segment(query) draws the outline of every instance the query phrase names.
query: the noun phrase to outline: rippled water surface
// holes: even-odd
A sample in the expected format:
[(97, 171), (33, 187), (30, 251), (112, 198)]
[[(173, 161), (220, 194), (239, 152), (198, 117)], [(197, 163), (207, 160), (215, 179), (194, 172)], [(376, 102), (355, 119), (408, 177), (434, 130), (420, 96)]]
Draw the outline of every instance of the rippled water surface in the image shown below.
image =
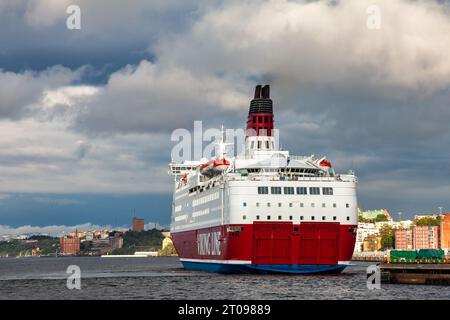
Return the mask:
[[(450, 299), (450, 287), (441, 286), (394, 285), (382, 284), (380, 290), (367, 290), (365, 269), (369, 263), (356, 263), (348, 268), (341, 275), (315, 275), (311, 276), (283, 275), (225, 275), (184, 270), (176, 257), (128, 258), (73, 257), (69, 258), (0, 258), (0, 299), (437, 299)], [(66, 270), (69, 265), (78, 265), (81, 270), (81, 290), (70, 290), (66, 288), (67, 275)]]

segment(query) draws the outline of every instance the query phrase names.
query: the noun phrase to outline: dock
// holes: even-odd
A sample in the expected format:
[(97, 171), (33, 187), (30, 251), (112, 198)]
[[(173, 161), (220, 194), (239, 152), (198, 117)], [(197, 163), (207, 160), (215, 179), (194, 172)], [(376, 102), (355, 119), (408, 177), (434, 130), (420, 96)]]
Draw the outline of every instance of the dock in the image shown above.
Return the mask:
[(381, 279), (383, 283), (400, 284), (432, 285), (450, 285), (450, 264), (395, 264), (381, 263), (379, 265), (381, 273)]

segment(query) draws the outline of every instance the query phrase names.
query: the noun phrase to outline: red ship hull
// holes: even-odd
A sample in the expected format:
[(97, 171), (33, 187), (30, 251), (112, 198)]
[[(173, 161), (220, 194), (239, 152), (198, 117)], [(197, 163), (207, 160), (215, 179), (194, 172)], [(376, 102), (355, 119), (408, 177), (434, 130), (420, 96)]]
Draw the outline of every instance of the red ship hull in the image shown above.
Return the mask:
[(342, 225), (338, 223), (314, 222), (305, 222), (297, 225), (290, 222), (254, 222), (253, 224), (235, 225), (225, 225), (189, 231), (172, 233), (173, 242), (183, 264), (185, 268), (218, 272), (256, 272), (303, 273), (340, 272), (346, 267), (351, 259), (356, 239), (356, 225)]

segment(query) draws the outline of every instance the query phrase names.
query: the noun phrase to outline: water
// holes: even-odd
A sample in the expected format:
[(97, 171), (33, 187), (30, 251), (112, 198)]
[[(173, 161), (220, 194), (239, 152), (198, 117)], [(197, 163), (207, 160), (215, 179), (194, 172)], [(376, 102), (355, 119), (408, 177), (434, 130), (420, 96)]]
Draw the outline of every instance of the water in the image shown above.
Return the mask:
[[(286, 275), (224, 275), (184, 270), (176, 257), (126, 258), (72, 257), (68, 258), (0, 258), (0, 299), (233, 299), (275, 299), (279, 300), (296, 299), (450, 299), (450, 287), (382, 284), (380, 290), (368, 290), (366, 284), (366, 268), (369, 263), (357, 263), (347, 268), (341, 275), (316, 275), (308, 276)], [(68, 265), (79, 265), (82, 274), (81, 290), (70, 290), (66, 288), (67, 270)]]

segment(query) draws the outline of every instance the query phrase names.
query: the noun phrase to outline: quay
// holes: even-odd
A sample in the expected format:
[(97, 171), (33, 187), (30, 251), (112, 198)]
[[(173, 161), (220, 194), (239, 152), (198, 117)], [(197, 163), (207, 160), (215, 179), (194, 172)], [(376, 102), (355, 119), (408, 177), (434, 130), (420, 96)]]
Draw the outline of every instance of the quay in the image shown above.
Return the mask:
[(386, 255), (382, 252), (355, 252), (352, 257), (351, 261), (358, 261), (377, 262), (386, 262), (387, 260), (387, 255)]
[(381, 273), (381, 279), (383, 283), (400, 284), (409, 284), (432, 285), (450, 285), (450, 264), (398, 264), (380, 263), (379, 265)]

